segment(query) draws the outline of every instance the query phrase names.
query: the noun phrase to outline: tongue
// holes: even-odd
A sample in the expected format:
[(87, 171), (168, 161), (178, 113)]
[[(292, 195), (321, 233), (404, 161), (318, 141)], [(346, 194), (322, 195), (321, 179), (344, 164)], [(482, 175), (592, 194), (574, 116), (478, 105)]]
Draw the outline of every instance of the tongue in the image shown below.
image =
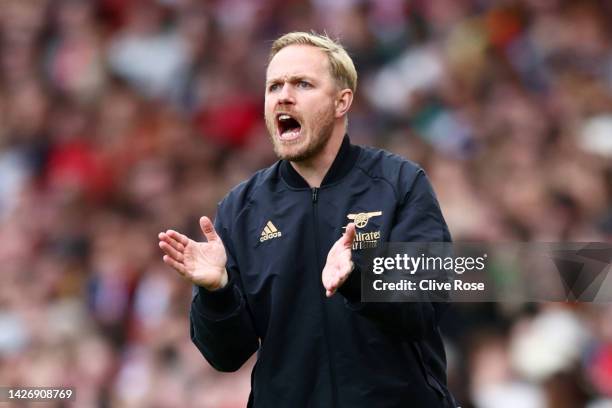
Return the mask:
[(291, 140), (295, 139), (300, 136), (301, 127), (297, 127), (293, 128), (287, 129), (282, 132), (280, 136), (282, 140)]

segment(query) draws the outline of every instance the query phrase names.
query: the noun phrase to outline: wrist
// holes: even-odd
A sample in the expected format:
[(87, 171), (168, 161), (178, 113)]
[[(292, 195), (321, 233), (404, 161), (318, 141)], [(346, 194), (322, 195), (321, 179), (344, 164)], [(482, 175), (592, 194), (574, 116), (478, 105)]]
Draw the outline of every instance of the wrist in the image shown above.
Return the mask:
[(205, 285), (199, 285), (201, 286), (205, 289), (212, 292), (220, 290), (226, 287), (228, 283), (229, 279), (228, 274), (226, 269), (224, 268), (218, 281), (211, 284)]
[(202, 286), (197, 286), (197, 294), (194, 300), (195, 309), (206, 318), (215, 320), (225, 318), (235, 311), (239, 306), (241, 301), (234, 283), (234, 279), (230, 279), (223, 287), (219, 286), (215, 291)]

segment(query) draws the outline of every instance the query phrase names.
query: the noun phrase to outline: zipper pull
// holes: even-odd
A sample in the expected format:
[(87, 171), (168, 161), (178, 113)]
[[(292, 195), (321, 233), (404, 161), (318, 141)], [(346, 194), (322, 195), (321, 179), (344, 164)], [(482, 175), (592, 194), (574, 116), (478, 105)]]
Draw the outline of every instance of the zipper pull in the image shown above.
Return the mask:
[(315, 188), (312, 189), (312, 202), (315, 203), (317, 202), (318, 198), (318, 191), (319, 189), (315, 187)]

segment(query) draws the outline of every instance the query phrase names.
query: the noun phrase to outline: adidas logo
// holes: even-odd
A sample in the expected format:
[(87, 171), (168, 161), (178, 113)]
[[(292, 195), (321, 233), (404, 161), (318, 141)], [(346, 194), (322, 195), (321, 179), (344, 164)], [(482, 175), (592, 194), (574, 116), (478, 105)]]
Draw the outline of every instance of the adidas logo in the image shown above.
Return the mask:
[(261, 234), (260, 241), (260, 242), (264, 242), (264, 241), (282, 236), (281, 232), (277, 229), (271, 221), (268, 221), (264, 229)]

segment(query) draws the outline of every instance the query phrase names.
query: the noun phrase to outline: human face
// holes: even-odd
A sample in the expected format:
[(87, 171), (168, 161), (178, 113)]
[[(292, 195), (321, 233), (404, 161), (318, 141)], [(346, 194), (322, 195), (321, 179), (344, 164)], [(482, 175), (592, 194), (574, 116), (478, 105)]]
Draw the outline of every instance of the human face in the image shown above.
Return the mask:
[(275, 152), (280, 159), (298, 162), (312, 159), (322, 152), (331, 136), (336, 118), (334, 99), (338, 92), (338, 87), (331, 75), (328, 58), (324, 52), (316, 47), (305, 45), (291, 45), (280, 50), (268, 64), (265, 98), (265, 120)]

